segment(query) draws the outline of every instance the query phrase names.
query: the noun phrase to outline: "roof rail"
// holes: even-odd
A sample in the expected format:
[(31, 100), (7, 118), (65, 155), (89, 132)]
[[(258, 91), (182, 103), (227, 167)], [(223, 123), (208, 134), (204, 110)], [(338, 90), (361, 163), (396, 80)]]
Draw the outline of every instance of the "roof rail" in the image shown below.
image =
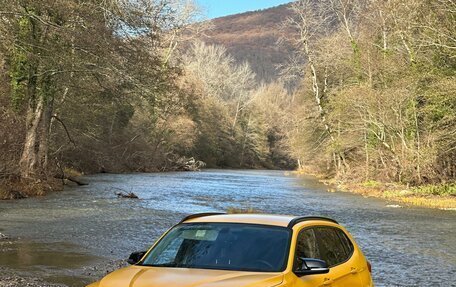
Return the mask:
[(189, 215), (183, 218), (179, 223), (180, 224), (188, 220), (197, 218), (210, 216), (219, 215), (223, 215), (227, 213), (222, 213), (214, 212), (212, 213), (200, 213)]
[(297, 217), (291, 220), (288, 225), (287, 227), (290, 228), (301, 222), (313, 220), (320, 220), (332, 222), (338, 224), (340, 224), (335, 220), (330, 218), (317, 216), (304, 216), (302, 217)]

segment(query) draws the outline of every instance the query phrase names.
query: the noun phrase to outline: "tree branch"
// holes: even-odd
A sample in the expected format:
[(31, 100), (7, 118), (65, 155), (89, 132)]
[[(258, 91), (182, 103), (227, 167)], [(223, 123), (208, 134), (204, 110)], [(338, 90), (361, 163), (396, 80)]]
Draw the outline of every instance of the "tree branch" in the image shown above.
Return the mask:
[(66, 133), (69, 140), (73, 145), (75, 148), (76, 146), (76, 145), (69, 132), (65, 124), (57, 115), (53, 115), (52, 118), (53, 118), (59, 122), (63, 127)]

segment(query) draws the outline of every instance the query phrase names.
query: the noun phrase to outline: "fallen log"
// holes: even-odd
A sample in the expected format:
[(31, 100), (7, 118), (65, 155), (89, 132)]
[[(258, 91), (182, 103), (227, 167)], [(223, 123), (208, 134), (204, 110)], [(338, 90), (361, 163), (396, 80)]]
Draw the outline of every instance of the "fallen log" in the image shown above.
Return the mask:
[(196, 158), (190, 157), (192, 158), (181, 157), (174, 162), (175, 168), (175, 170), (182, 171), (199, 171), (203, 168), (207, 165), (203, 162), (195, 159)]
[(88, 185), (88, 183), (81, 181), (73, 177), (70, 176), (66, 176), (62, 179), (67, 180), (75, 183), (79, 186), (84, 186)]
[(135, 194), (133, 192), (127, 193), (121, 192), (120, 192), (116, 193), (116, 194), (118, 198), (133, 199), (139, 199), (139, 197)]
[(65, 181), (69, 181), (75, 183), (79, 186), (85, 186), (89, 184), (80, 180), (73, 176), (67, 175), (66, 175), (65, 171), (60, 164), (56, 157), (56, 164), (59, 169), (61, 173), (59, 176), (56, 176), (54, 177), (61, 180), (63, 185), (67, 184), (66, 183)]

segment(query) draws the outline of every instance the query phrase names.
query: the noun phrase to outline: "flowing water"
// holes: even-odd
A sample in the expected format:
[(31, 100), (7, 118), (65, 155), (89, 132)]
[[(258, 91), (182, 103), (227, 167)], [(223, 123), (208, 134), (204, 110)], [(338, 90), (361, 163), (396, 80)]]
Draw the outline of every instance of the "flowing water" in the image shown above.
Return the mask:
[[(389, 202), (347, 193), (329, 193), (327, 188), (311, 177), (295, 177), (279, 171), (228, 171), (208, 170), (203, 172), (118, 175), (106, 174), (87, 176), (84, 180), (91, 184), (87, 186), (67, 188), (64, 192), (52, 194), (46, 197), (14, 201), (0, 202), (0, 232), (20, 239), (0, 245), (0, 266), (14, 272), (72, 286), (82, 286), (94, 279), (90, 266), (100, 266), (113, 259), (125, 258), (133, 251), (141, 250), (151, 245), (160, 234), (177, 222), (186, 214), (211, 211), (224, 211), (230, 208), (253, 208), (265, 213), (303, 215), (321, 215), (335, 218), (352, 233), (372, 264), (375, 286), (456, 286), (456, 212), (411, 207), (391, 208)], [(115, 193), (120, 191), (131, 192), (139, 196), (140, 200), (118, 199)]]

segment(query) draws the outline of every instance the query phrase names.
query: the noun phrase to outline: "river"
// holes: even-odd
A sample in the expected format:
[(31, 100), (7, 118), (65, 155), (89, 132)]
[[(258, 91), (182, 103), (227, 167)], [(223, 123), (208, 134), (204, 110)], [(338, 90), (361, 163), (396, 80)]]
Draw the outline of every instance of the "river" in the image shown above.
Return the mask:
[[(393, 208), (394, 203), (342, 192), (331, 193), (313, 177), (298, 177), (279, 171), (235, 171), (207, 170), (202, 172), (117, 175), (107, 174), (88, 176), (83, 179), (91, 185), (80, 187), (67, 187), (65, 191), (40, 198), (0, 202), (0, 232), (19, 239), (0, 247), (0, 266), (13, 272), (71, 286), (82, 286), (100, 275), (93, 270), (111, 260), (125, 258), (133, 251), (141, 250), (151, 245), (159, 235), (187, 214), (210, 211), (224, 211), (230, 208), (251, 208), (267, 213), (301, 215), (320, 215), (335, 218), (351, 232), (372, 264), (375, 286), (456, 286), (456, 212), (412, 207)], [(133, 192), (139, 196), (140, 200), (118, 199), (115, 193), (121, 191)]]

